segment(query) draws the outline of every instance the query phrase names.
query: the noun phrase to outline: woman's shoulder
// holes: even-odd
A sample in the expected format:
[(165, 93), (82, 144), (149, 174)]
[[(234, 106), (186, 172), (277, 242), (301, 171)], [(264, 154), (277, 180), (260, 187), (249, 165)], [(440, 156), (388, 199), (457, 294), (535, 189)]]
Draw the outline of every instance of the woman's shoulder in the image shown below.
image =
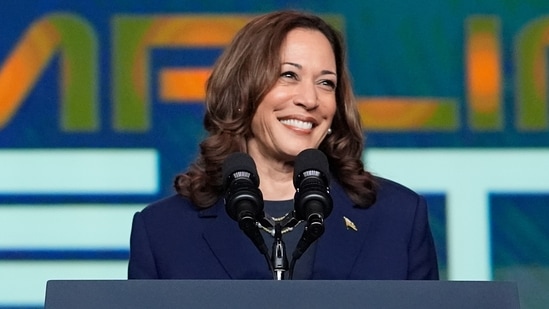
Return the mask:
[(421, 207), (425, 204), (424, 198), (417, 192), (405, 185), (393, 180), (381, 177), (377, 177), (375, 178), (377, 186), (376, 201), (374, 205), (383, 205), (386, 207), (395, 207), (402, 210), (402, 206)]
[(189, 199), (181, 195), (177, 194), (173, 194), (173, 195), (168, 196), (152, 202), (145, 207), (144, 211), (146, 210), (150, 211), (158, 209), (170, 208), (175, 206), (177, 205), (179, 206), (183, 204), (187, 204), (191, 205), (191, 203)]
[(418, 198), (420, 196), (417, 192), (403, 184), (400, 183), (393, 180), (377, 176), (375, 176), (374, 180), (377, 186), (377, 193), (382, 196), (389, 195), (396, 195), (404, 197), (414, 198)]
[(197, 213), (205, 210), (199, 208), (191, 202), (188, 198), (178, 194), (174, 194), (172, 195), (153, 202), (148, 205), (141, 210), (141, 214), (146, 217), (178, 217), (182, 215), (187, 215), (193, 213)]

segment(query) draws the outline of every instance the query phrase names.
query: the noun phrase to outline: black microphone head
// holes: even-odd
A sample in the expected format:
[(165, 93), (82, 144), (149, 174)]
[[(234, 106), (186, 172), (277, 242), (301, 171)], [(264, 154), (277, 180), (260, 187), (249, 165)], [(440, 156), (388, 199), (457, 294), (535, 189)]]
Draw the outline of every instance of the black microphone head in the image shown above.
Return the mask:
[[(255, 175), (257, 175), (257, 171), (255, 163), (252, 158), (248, 154), (240, 152), (236, 152), (231, 154), (227, 157), (223, 163), (222, 167), (222, 171), (224, 187), (226, 189), (232, 178), (247, 177), (253, 182), (254, 186), (259, 187), (259, 178)], [(250, 174), (245, 175), (246, 172)]]
[(257, 174), (256, 166), (252, 158), (248, 154), (237, 152), (229, 155), (223, 163), (222, 170), (226, 210), (230, 217), (240, 223), (243, 223), (243, 219), (247, 217), (254, 220), (263, 216), (263, 198), (259, 186), (259, 178)]
[(317, 149), (306, 149), (299, 153), (294, 163), (294, 175), (293, 182), (295, 188), (299, 188), (301, 182), (303, 177), (307, 177), (303, 173), (308, 171), (313, 170), (317, 171), (321, 173), (325, 179), (327, 186), (330, 181), (329, 166), (328, 160), (325, 154), (321, 151)]
[(322, 151), (315, 149), (306, 149), (297, 156), (294, 165), (294, 176), (293, 180), (296, 191), (294, 198), (295, 217), (300, 220), (306, 220), (307, 224), (293, 254), (293, 259), (299, 259), (309, 246), (321, 236), (324, 232), (324, 219), (328, 217), (332, 211), (333, 207), (333, 201), (329, 192), (329, 183), (330, 179), (328, 159)]
[(239, 227), (248, 236), (263, 255), (267, 254), (268, 250), (256, 223), (259, 219), (264, 217), (262, 192), (259, 189), (259, 178), (257, 174), (256, 166), (252, 158), (246, 153), (237, 152), (229, 155), (223, 163), (222, 167), (223, 183), (225, 194), (225, 203), (226, 211), (230, 218), (238, 222)]
[(297, 156), (294, 165), (294, 176), (293, 180), (296, 191), (294, 198), (294, 205), (296, 216), (298, 219), (311, 221), (311, 214), (315, 214), (322, 218), (328, 217), (332, 210), (333, 206), (333, 202), (329, 192), (329, 166), (327, 158), (322, 151), (315, 149), (306, 149)]

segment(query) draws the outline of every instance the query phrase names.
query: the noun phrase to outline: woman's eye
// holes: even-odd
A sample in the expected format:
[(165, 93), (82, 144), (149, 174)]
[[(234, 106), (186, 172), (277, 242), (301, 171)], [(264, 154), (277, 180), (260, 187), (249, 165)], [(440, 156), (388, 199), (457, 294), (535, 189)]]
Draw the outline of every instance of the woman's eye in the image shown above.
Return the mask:
[(335, 90), (336, 86), (336, 83), (334, 81), (330, 80), (324, 80), (320, 82), (320, 86), (321, 85), (331, 90)]
[(293, 79), (297, 79), (297, 74), (295, 72), (287, 71), (288, 72), (284, 72), (279, 76)]

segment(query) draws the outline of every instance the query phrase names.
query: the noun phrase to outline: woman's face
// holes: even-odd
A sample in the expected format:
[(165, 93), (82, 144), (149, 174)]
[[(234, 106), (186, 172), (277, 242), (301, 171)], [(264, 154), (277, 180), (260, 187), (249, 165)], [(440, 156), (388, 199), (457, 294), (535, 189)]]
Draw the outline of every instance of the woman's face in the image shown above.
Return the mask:
[(248, 140), (248, 150), (252, 156), (257, 155), (283, 160), (292, 159), (304, 149), (317, 148), (325, 137), (331, 125), (336, 109), (336, 103), (335, 88), (337, 84), (336, 67), (334, 53), (328, 40), (322, 33), (316, 30), (298, 28), (289, 32), (281, 48), (280, 71), (280, 76), (274, 87), (269, 91), (260, 103), (252, 120), (252, 128), (253, 137)]

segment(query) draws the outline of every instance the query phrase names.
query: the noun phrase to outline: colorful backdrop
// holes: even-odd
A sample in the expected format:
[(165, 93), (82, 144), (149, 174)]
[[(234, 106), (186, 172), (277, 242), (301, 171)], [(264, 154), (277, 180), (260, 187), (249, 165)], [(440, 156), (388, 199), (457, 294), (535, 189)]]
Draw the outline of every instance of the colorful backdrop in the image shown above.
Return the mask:
[(364, 158), (368, 168), (375, 173), (401, 182), (427, 196), (443, 280), (508, 280), (518, 282), (522, 308), (541, 308), (549, 302), (549, 117), (548, 89), (549, 3), (544, 0), (504, 1), (495, 0), (345, 1), (136, 1), (4, 0), (0, 5), (0, 307), (42, 307), (47, 279), (125, 279), (132, 214), (153, 201), (173, 193), (171, 186), (174, 175), (185, 169), (197, 152), (197, 143), (202, 137), (203, 85), (216, 58), (238, 29), (255, 15), (283, 8), (301, 9), (320, 14), (343, 32), (349, 46), (349, 62), (367, 142)]

